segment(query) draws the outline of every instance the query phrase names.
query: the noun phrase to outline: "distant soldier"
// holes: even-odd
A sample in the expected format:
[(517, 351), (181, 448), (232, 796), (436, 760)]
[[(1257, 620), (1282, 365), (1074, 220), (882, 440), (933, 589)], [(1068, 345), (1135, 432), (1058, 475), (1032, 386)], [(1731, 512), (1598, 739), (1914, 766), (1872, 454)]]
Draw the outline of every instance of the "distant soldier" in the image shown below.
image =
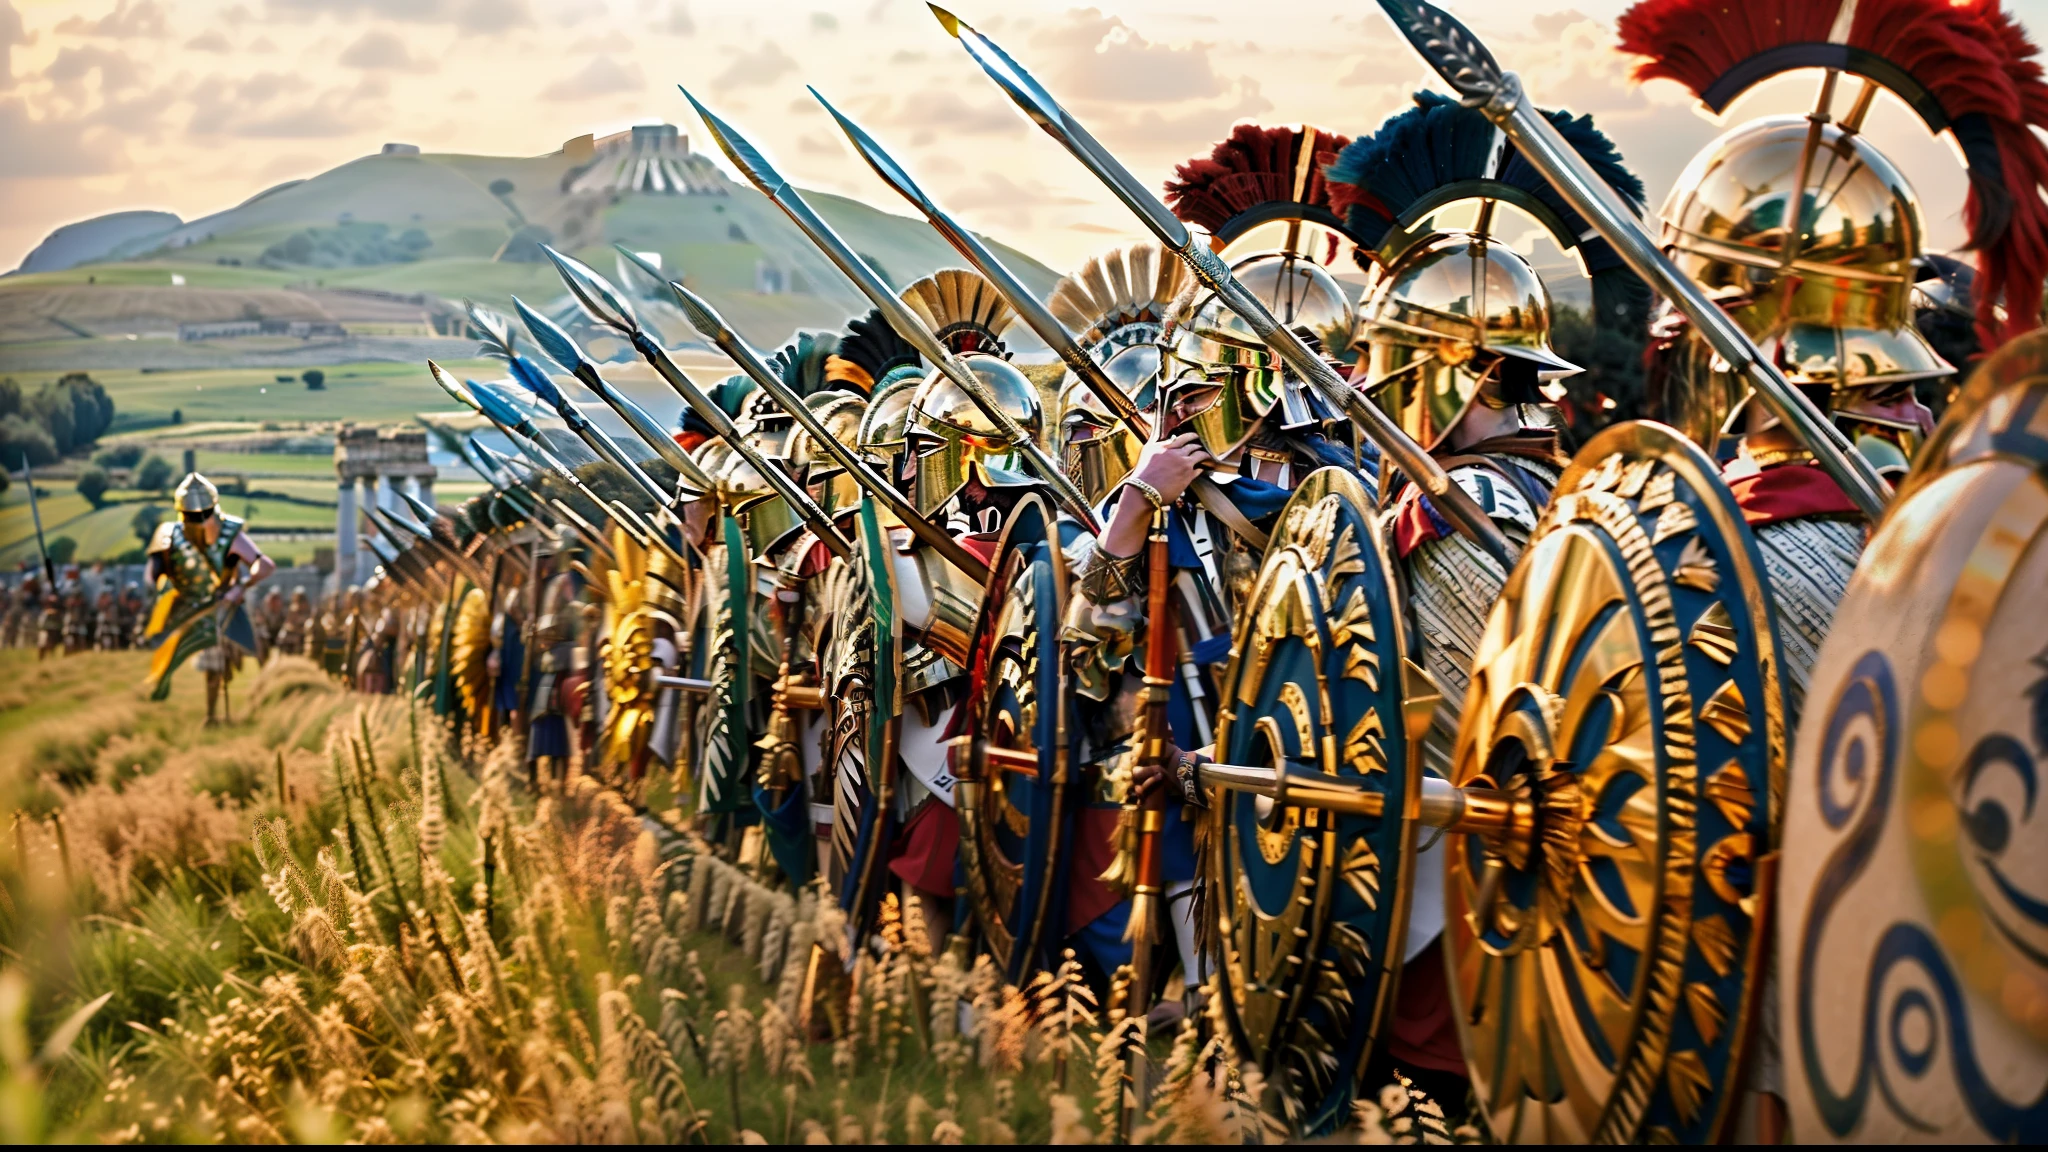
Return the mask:
[(44, 596), (37, 622), (38, 657), (40, 661), (54, 654), (59, 654), (63, 640), (63, 618), (60, 601), (53, 591)]
[(123, 636), (118, 602), (112, 588), (103, 586), (97, 597), (95, 609), (95, 622), (94, 644), (100, 651), (112, 651), (123, 647)]
[(64, 602), (63, 627), (63, 638), (64, 650), (67, 655), (87, 650), (92, 646), (94, 631), (94, 617), (81, 583), (74, 578)]
[(119, 646), (125, 649), (136, 647), (147, 621), (146, 604), (139, 585), (133, 581), (124, 587), (117, 600), (117, 624), (120, 633)]
[(303, 588), (295, 588), (292, 592), (280, 626), (276, 642), (277, 650), (293, 656), (305, 656), (309, 628), (314, 617), (311, 606)]
[(159, 649), (152, 666), (153, 700), (168, 694), (170, 675), (182, 660), (196, 653), (200, 669), (206, 674), (208, 725), (217, 725), (220, 706), (232, 674), (232, 657), (255, 648), (255, 636), (242, 602), (249, 587), (270, 576), (276, 565), (256, 547), (242, 520), (220, 512), (217, 489), (201, 475), (192, 472), (178, 486), (173, 496), (180, 518), (159, 526), (149, 545), (148, 579), (163, 592), (176, 598), (154, 624), (150, 639)]
[(274, 588), (266, 593), (256, 623), (260, 648), (259, 661), (267, 663), (277, 651), (285, 620), (285, 608), (283, 594)]

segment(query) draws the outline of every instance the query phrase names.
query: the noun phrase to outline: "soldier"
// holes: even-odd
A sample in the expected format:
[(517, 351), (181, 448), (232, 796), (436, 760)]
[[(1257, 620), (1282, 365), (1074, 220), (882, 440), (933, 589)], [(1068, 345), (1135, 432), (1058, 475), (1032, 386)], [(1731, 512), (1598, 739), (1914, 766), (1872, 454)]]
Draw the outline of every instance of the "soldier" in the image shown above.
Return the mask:
[(313, 622), (313, 612), (303, 587), (295, 587), (292, 591), (277, 633), (276, 650), (290, 656), (303, 657), (306, 653), (309, 630)]
[(154, 585), (178, 598), (150, 640), (160, 645), (152, 699), (162, 699), (169, 691), (169, 676), (187, 655), (197, 651), (199, 665), (206, 676), (209, 727), (216, 724), (232, 671), (230, 649), (252, 651), (256, 642), (242, 603), (248, 589), (269, 576), (275, 567), (244, 530), (244, 522), (219, 511), (217, 489), (195, 472), (183, 479), (173, 494), (180, 518), (159, 526), (149, 546), (148, 578)]
[(76, 567), (69, 570), (63, 620), (64, 652), (68, 655), (88, 650), (92, 645), (95, 632), (95, 615), (84, 584)]
[(62, 604), (55, 592), (51, 591), (44, 596), (37, 620), (38, 654), (39, 661), (53, 655), (61, 655), (64, 635)]
[(285, 615), (285, 603), (283, 594), (273, 587), (266, 593), (256, 623), (261, 650), (258, 662), (267, 663), (279, 651)]
[(112, 589), (103, 587), (97, 598), (94, 621), (94, 646), (100, 651), (113, 651), (123, 646), (123, 628), (116, 596)]
[(572, 617), (575, 577), (565, 571), (546, 583), (533, 640), (537, 657), (528, 713), (531, 717), (527, 753), (536, 781), (543, 776), (556, 782), (565, 779), (570, 756), (569, 709), (566, 683), (572, 659), (574, 628)]

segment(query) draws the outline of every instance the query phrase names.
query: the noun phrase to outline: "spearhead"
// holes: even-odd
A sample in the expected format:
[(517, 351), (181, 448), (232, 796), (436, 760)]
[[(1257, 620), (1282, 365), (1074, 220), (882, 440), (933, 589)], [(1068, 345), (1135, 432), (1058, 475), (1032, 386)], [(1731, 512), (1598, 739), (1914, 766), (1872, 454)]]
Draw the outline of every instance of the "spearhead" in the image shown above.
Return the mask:
[(729, 125), (696, 100), (693, 95), (679, 85), (679, 89), (701, 118), (714, 141), (731, 162), (751, 181), (772, 196), (787, 183), (759, 151)]
[(668, 286), (685, 318), (696, 331), (715, 344), (736, 338), (719, 314), (703, 299), (677, 281), (667, 281)]
[(624, 334), (631, 335), (639, 330), (639, 322), (629, 303), (605, 278), (585, 264), (544, 244), (541, 248), (584, 309), (596, 320)]
[(398, 494), (412, 511), (415, 517), (424, 525), (430, 526), (434, 521), (441, 518), (440, 510), (431, 505), (427, 504), (411, 493), (402, 489), (397, 489)]
[(429, 360), (427, 364), (433, 381), (453, 398), (471, 409), (478, 409), (478, 404), (467, 385), (433, 360)]
[(859, 154), (886, 183), (928, 215), (944, 215), (938, 206), (920, 189), (909, 175), (864, 129), (840, 112), (813, 86), (806, 88), (834, 119)]
[(484, 342), (492, 347), (500, 354), (509, 359), (517, 355), (513, 333), (506, 319), (501, 315), (472, 301), (465, 300), (464, 307), (472, 323), (484, 333)]
[(1380, 6), (1394, 26), (1470, 108), (1487, 104), (1508, 87), (1498, 61), (1473, 33), (1452, 16), (1424, 0), (1379, 0)]
[(564, 417), (573, 410), (568, 401), (544, 371), (530, 359), (522, 355), (515, 355), (509, 363), (514, 380)]
[(1038, 126), (1073, 151), (1110, 186), (1112, 192), (1145, 220), (1162, 242), (1178, 250), (1187, 246), (1190, 236), (1188, 228), (1070, 115), (1033, 76), (984, 35), (937, 4), (927, 4), (941, 24), (956, 39), (985, 72)]
[(471, 382), (470, 394), (474, 397), (478, 411), (488, 419), (502, 428), (523, 432), (532, 426), (530, 419), (519, 411), (505, 398), (494, 391)]
[(586, 366), (591, 365), (589, 359), (569, 334), (553, 321), (525, 304), (515, 295), (513, 301), (516, 311), (542, 352), (571, 374), (581, 376)]
[(614, 243), (613, 247), (622, 259), (646, 276), (656, 285), (664, 285), (669, 281), (660, 269), (649, 262), (638, 253), (619, 243)]

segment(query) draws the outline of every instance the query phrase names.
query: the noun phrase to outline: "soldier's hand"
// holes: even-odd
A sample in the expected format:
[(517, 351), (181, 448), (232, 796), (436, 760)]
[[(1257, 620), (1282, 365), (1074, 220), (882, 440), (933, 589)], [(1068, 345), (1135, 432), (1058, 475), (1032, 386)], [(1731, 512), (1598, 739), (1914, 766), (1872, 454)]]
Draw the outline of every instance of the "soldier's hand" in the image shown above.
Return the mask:
[(1132, 475), (1154, 488), (1170, 503), (1178, 499), (1192, 481), (1201, 465), (1213, 459), (1193, 432), (1175, 434), (1164, 440), (1154, 440), (1146, 443)]

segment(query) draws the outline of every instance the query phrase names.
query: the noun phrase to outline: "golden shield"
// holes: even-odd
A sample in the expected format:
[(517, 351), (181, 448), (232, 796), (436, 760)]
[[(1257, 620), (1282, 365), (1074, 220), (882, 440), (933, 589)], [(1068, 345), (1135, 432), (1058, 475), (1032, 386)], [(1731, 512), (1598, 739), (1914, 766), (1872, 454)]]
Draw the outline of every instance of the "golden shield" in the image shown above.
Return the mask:
[(1021, 987), (1048, 959), (1044, 927), (1052, 922), (1065, 875), (1060, 861), (1070, 838), (1068, 780), (1070, 725), (1068, 711), (1074, 699), (1059, 645), (1069, 582), (1054, 512), (1044, 496), (1032, 494), (1019, 502), (1008, 519), (974, 635), (963, 734), (966, 739), (956, 796), (961, 827), (960, 856), (971, 906), (988, 950), (1009, 981)]
[(2037, 331), (1986, 360), (1938, 430), (1866, 553), (1815, 670), (1793, 762), (1779, 900), (1778, 964), (1784, 1075), (1794, 1135), (1801, 1141), (2041, 1143), (2048, 1132), (2048, 838), (2035, 820), (2048, 761), (2048, 338)]
[(1631, 422), (1595, 436), (1565, 473), (1490, 617), (1477, 654), (1453, 761), (1454, 784), (1501, 789), (1515, 798), (1515, 834), (1490, 839), (1453, 834), (1446, 843), (1446, 949), (1452, 995), (1475, 1092), (1496, 1136), (1504, 1142), (1710, 1141), (1721, 1132), (1737, 1090), (1760, 973), (1756, 866), (1768, 849), (1786, 742), (1772, 619), (1755, 543), (1712, 461), (1672, 428)]
[(819, 640), (821, 683), (826, 689), (826, 749), (818, 785), (830, 793), (833, 815), (827, 881), (847, 919), (847, 938), (839, 943), (840, 959), (850, 968), (881, 904), (886, 859), (896, 831), (892, 811), (901, 706), (897, 686), (901, 665), (901, 643), (891, 565), (892, 545), (879, 522), (873, 498), (862, 498), (858, 520), (858, 546), (854, 555), (829, 567), (821, 594), (828, 623)]
[(1285, 805), (1245, 792), (1212, 792), (1208, 898), (1221, 955), (1222, 1009), (1234, 1047), (1259, 1065), (1278, 1097), (1274, 1102), (1297, 1132), (1319, 1133), (1345, 1121), (1358, 1077), (1381, 1035), (1400, 969), (1418, 784), (1405, 730), (1400, 619), (1388, 565), (1373, 529), (1373, 497), (1352, 474), (1328, 467), (1309, 475), (1282, 511), (1252, 595), (1241, 616), (1217, 727), (1217, 759), (1315, 779), (1339, 778), (1384, 798), (1378, 815)]

